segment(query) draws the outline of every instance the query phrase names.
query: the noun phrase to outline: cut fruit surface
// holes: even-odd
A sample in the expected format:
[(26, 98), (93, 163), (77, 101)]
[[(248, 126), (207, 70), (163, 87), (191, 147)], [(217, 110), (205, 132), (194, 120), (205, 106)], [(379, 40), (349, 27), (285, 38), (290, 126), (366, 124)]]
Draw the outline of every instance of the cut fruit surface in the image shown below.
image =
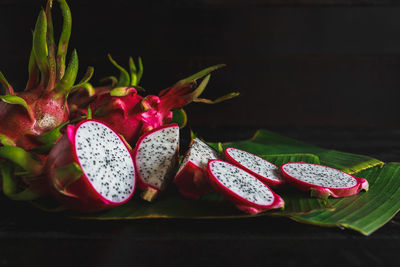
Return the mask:
[(134, 155), (134, 160), (138, 178), (138, 187), (143, 190), (151, 188), (157, 191), (163, 191), (172, 174), (177, 162), (179, 147), (179, 126), (176, 124), (169, 124), (171, 125), (166, 125), (153, 130), (142, 135), (137, 144), (133, 153)]
[(280, 170), (277, 166), (262, 158), (258, 156), (253, 154), (236, 148), (229, 147), (224, 150), (226, 159), (233, 164), (238, 166), (243, 169), (255, 176), (268, 186), (275, 187), (280, 185), (284, 183), (284, 181), (280, 174)]
[(246, 212), (253, 213), (257, 213), (266, 210), (283, 207), (285, 202), (267, 186), (254, 176), (240, 168), (227, 162), (219, 160), (210, 160), (208, 164), (208, 169), (210, 181), (215, 190), (219, 192), (229, 199), (240, 209)]
[(365, 179), (356, 177), (342, 171), (326, 166), (315, 164), (296, 162), (294, 163), (288, 163), (281, 166), (281, 172), (287, 181), (299, 189), (307, 191), (311, 191), (312, 195), (317, 197), (324, 198), (331, 196), (334, 197), (342, 197), (356, 194), (361, 190), (368, 190), (368, 183)]
[(177, 186), (180, 193), (185, 197), (194, 199), (213, 190), (209, 183), (205, 169), (209, 159), (218, 159), (219, 157), (218, 153), (198, 138), (193, 139), (185, 156), (174, 179), (174, 182)]

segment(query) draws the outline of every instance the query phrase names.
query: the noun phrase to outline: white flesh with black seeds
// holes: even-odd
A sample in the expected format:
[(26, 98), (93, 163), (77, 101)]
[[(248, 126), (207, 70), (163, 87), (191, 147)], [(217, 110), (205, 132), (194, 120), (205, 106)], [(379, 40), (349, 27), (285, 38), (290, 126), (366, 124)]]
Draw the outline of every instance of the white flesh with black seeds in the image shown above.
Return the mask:
[(266, 206), (272, 204), (274, 200), (274, 196), (271, 190), (259, 180), (257, 178), (243, 170), (235, 166), (225, 162), (221, 161), (212, 161), (209, 168), (211, 172), (217, 180), (230, 190), (241, 197), (249, 201), (259, 205), (264, 205)]
[(178, 172), (190, 161), (199, 167), (202, 168), (206, 167), (207, 164), (209, 159), (218, 159), (218, 153), (198, 138), (195, 138), (192, 143), (185, 157), (182, 161), (180, 168)]
[(122, 202), (130, 196), (134, 188), (135, 180), (135, 173), (133, 161), (128, 150), (118, 135), (105, 125), (94, 121), (90, 121), (80, 125), (76, 132), (75, 139), (75, 148), (77, 157), (84, 173), (96, 191), (107, 200), (114, 202)]
[(297, 179), (313, 185), (330, 188), (347, 188), (355, 186), (357, 183), (356, 179), (350, 175), (336, 169), (330, 168), (326, 166), (317, 165), (313, 164), (301, 163), (291, 163), (283, 166), (283, 170), (289, 175)]
[(176, 157), (178, 152), (179, 142), (179, 127), (174, 126), (161, 129), (152, 133), (145, 137), (139, 145), (136, 155), (136, 165), (138, 173), (145, 183), (156, 188), (161, 189), (164, 185), (166, 179), (169, 178), (170, 173), (176, 162)]
[(233, 148), (228, 148), (227, 153), (234, 159), (243, 166), (256, 173), (262, 176), (272, 180), (279, 181), (283, 181), (277, 173), (280, 170), (274, 165), (269, 162), (250, 153), (240, 150)]

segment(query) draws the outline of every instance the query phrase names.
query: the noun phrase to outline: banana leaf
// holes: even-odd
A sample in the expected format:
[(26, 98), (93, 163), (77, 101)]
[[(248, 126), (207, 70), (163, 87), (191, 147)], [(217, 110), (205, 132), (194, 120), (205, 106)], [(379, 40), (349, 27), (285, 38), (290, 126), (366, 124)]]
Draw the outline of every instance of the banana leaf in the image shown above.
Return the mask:
[[(260, 130), (249, 140), (222, 144), (223, 147), (236, 147), (257, 154), (279, 166), (287, 162), (301, 161), (312, 163), (320, 163), (346, 171), (367, 179), (370, 184), (370, 190), (351, 197), (324, 200), (310, 197), (306, 192), (302, 192), (290, 187), (286, 187), (276, 191), (285, 200), (285, 209), (265, 212), (257, 215), (249, 215), (241, 213), (232, 204), (216, 193), (206, 195), (197, 200), (189, 200), (180, 196), (174, 184), (170, 185), (165, 193), (153, 203), (144, 202), (136, 193), (134, 198), (126, 204), (101, 213), (91, 214), (84, 214), (68, 213), (73, 217), (83, 219), (108, 220), (119, 219), (166, 218), (208, 219), (249, 217), (254, 216), (284, 216), (299, 222), (323, 226), (335, 226), (348, 228), (358, 231), (364, 235), (368, 235), (377, 230), (393, 217), (400, 209), (400, 163), (390, 163), (385, 165), (382, 161), (367, 156), (326, 149), (288, 138), (268, 131)], [(219, 146), (213, 142), (212, 146)]]

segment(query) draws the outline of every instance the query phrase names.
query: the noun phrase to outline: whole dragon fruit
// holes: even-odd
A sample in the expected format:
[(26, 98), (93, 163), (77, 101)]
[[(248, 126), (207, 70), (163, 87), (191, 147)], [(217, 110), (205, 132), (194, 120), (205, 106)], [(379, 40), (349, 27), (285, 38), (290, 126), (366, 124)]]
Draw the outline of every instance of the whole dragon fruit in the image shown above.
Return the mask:
[(76, 126), (68, 125), (66, 135), (59, 139), (51, 151), (47, 159), (45, 169), (47, 174), (51, 192), (56, 199), (60, 201), (63, 205), (71, 209), (83, 212), (92, 212), (102, 210), (123, 204), (131, 198), (134, 192), (136, 181), (134, 163), (130, 154), (129, 148), (123, 139), (104, 123), (93, 120), (83, 120)]
[[(71, 109), (74, 109), (74, 114), (81, 113), (85, 113), (89, 104), (93, 114), (93, 118), (104, 122), (112, 127), (126, 139), (128, 143), (134, 145), (138, 139), (143, 133), (172, 122), (174, 110), (179, 110), (183, 113), (182, 107), (192, 102), (201, 102), (211, 104), (217, 103), (235, 97), (239, 93), (231, 93), (221, 97), (213, 101), (199, 97), (204, 90), (209, 81), (211, 72), (224, 66), (223, 64), (210, 67), (203, 70), (189, 77), (178, 82), (171, 87), (163, 90), (157, 95), (152, 95), (142, 96), (138, 94), (138, 90), (144, 90), (138, 85), (143, 73), (143, 65), (139, 58), (139, 67), (137, 68), (132, 58), (130, 58), (130, 74), (109, 56), (110, 62), (120, 70), (120, 75), (119, 79), (113, 77), (109, 78), (113, 83), (109, 86), (95, 88), (94, 92), (94, 96), (90, 97), (83, 92), (75, 95), (69, 101)], [(204, 78), (200, 84), (196, 88), (196, 80)]]
[(343, 197), (357, 194), (362, 190), (368, 191), (369, 183), (364, 178), (355, 177), (342, 171), (326, 166), (300, 162), (290, 162), (292, 163), (287, 163), (281, 166), (281, 171), (286, 181), (301, 190), (311, 192), (311, 195), (320, 198), (328, 198), (329, 196), (336, 197)]
[[(2, 140), (6, 140), (2, 145), (14, 145), (29, 150), (39, 146), (43, 144), (43, 140), (39, 136), (51, 130), (65, 122), (69, 119), (69, 112), (66, 98), (71, 91), (84, 87), (89, 87), (87, 82), (91, 77), (85, 77), (79, 85), (74, 87), (75, 82), (78, 70), (78, 58), (76, 50), (72, 52), (70, 61), (65, 68), (65, 61), (71, 30), (71, 14), (68, 6), (65, 0), (58, 0), (60, 5), (64, 20), (63, 28), (58, 45), (57, 52), (54, 37), (51, 12), (52, 6), (52, 0), (48, 0), (46, 8), (40, 12), (33, 34), (33, 46), (30, 57), (29, 64), (29, 78), (25, 90), (21, 92), (16, 92), (0, 71), (0, 82), (5, 88), (5, 95), (0, 96), (0, 133)], [(89, 74), (94, 70), (89, 67)]]

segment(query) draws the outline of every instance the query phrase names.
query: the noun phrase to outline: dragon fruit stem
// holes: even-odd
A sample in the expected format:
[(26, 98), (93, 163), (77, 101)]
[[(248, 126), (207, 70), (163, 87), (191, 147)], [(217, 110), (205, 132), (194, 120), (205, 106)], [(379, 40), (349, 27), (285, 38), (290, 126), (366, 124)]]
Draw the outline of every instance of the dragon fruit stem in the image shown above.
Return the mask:
[(57, 66), (57, 75), (56, 80), (57, 82), (61, 80), (63, 78), (65, 70), (65, 60), (68, 48), (68, 45), (71, 34), (72, 22), (72, 18), (70, 9), (65, 0), (58, 0), (61, 10), (63, 18), (63, 26), (58, 45), (57, 57), (56, 62), (57, 60), (56, 68)]

